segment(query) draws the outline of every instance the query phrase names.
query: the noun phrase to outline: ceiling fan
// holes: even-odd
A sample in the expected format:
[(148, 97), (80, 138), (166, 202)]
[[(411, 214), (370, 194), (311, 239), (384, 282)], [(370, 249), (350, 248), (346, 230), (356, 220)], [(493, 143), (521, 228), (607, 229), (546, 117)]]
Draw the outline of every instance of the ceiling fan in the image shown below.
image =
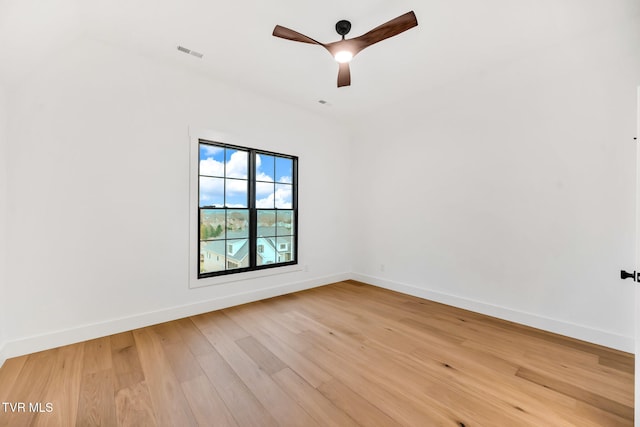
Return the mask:
[(377, 27), (358, 37), (350, 39), (345, 39), (351, 28), (351, 23), (346, 20), (342, 20), (336, 23), (336, 31), (342, 36), (342, 40), (325, 44), (317, 41), (300, 33), (277, 24), (273, 32), (273, 36), (289, 40), (323, 46), (335, 59), (339, 64), (337, 87), (349, 86), (351, 82), (349, 63), (354, 56), (364, 49), (376, 43), (399, 34), (412, 28), (418, 25), (414, 11), (410, 11)]

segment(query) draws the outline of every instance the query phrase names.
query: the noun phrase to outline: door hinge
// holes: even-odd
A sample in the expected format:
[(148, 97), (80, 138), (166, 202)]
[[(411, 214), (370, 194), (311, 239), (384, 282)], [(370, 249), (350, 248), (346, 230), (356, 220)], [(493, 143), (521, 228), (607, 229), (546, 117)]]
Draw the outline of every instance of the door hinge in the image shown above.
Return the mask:
[(633, 281), (637, 281), (637, 275), (636, 271), (634, 271), (631, 273), (628, 272), (624, 270), (621, 270), (620, 273), (620, 278), (623, 279), (631, 278)]

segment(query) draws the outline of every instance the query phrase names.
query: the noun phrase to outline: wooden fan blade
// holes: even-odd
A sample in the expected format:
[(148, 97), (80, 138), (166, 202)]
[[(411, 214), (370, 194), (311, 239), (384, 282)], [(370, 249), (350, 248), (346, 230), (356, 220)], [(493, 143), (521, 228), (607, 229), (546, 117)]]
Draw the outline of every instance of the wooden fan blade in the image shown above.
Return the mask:
[(346, 86), (350, 86), (351, 79), (350, 78), (350, 70), (349, 63), (340, 63), (339, 65), (338, 82), (337, 86), (340, 87)]
[[(357, 43), (358, 47), (358, 52), (367, 47), (378, 42), (397, 35), (418, 25), (417, 19), (414, 12), (410, 11), (377, 27), (362, 35), (351, 40)], [(357, 52), (353, 52), (355, 56)]]
[(278, 25), (276, 25), (273, 31), (273, 36), (289, 40), (301, 42), (305, 43), (323, 45), (323, 44), (313, 39), (295, 31), (285, 27)]

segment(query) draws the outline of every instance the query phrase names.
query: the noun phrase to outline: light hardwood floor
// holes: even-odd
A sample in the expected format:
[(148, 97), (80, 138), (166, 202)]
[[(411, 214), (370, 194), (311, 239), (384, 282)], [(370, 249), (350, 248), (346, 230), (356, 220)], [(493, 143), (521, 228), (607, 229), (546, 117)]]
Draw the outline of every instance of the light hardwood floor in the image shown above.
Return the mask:
[[(0, 407), (0, 426), (42, 425), (55, 426), (181, 426), (352, 426), (629, 426), (633, 425), (633, 355), (623, 353), (367, 285), (349, 281), (188, 318), (8, 360), (0, 371), (0, 402), (26, 403), (26, 412), (11, 412), (11, 406)], [(41, 403), (40, 412), (29, 411), (28, 405)]]

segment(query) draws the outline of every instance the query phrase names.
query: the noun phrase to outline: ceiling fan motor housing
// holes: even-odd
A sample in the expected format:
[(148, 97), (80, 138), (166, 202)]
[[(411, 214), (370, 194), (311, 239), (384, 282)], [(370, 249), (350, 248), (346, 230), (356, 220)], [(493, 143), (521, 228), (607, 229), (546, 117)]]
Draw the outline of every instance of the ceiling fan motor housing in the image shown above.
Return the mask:
[(349, 33), (351, 28), (351, 24), (350, 21), (345, 20), (341, 20), (337, 22), (335, 27), (338, 34), (342, 36), (344, 40), (344, 36)]

